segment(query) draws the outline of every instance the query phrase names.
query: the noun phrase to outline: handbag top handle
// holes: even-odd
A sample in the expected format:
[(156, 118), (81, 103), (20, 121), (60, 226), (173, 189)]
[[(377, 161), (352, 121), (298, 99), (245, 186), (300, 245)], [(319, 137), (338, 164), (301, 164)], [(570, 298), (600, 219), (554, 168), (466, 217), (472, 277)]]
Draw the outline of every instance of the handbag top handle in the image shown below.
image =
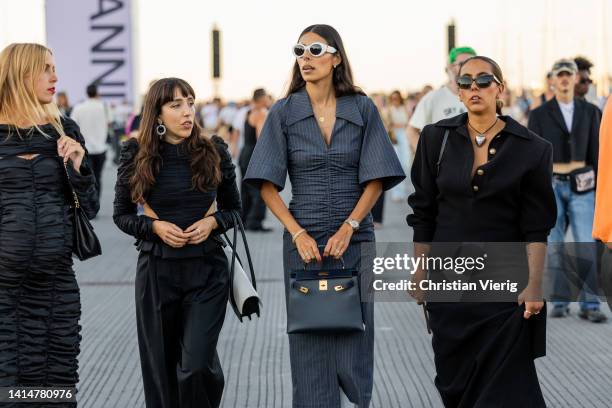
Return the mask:
[[(345, 268), (345, 263), (343, 258), (342, 255), (339, 259), (341, 263), (343, 271)], [(303, 262), (303, 268), (305, 272), (308, 264), (305, 262)], [(320, 248), (325, 248), (326, 245), (317, 245), (319, 249)]]

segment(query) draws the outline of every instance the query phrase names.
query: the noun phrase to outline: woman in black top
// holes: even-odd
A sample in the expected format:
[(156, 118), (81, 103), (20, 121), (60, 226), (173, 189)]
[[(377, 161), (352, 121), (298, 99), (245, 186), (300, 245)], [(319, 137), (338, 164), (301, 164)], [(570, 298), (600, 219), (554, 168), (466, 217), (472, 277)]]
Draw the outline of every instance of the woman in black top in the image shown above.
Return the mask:
[[(227, 146), (219, 137), (205, 138), (195, 120), (194, 91), (185, 81), (175, 78), (165, 78), (153, 84), (146, 97), (138, 138), (128, 140), (122, 149), (117, 181), (113, 219), (121, 230), (137, 238), (137, 246), (140, 251), (136, 280), (136, 302), (139, 346), (147, 408), (194, 407), (219, 407), (224, 380), (216, 349), (219, 334), (223, 324), (228, 296), (228, 263), (217, 235), (233, 226), (231, 211), (240, 211), (240, 200), (235, 181), (235, 172)], [(137, 215), (137, 203), (145, 205), (145, 215)], [(216, 199), (219, 210), (207, 216)]]
[(252, 102), (252, 107), (247, 114), (244, 124), (244, 144), (241, 150), (238, 162), (243, 180), (241, 186), (241, 195), (243, 210), (242, 215), (242, 219), (246, 229), (254, 231), (267, 232), (272, 230), (261, 225), (266, 215), (266, 206), (261, 196), (259, 189), (243, 181), (256, 144), (266, 118), (267, 112), (267, 101), (268, 97), (264, 89), (259, 88), (254, 91)]
[[(489, 242), (524, 243), (526, 250), (520, 252), (529, 271), (528, 281), (516, 302), (460, 303), (427, 303), (433, 337), (432, 342), (437, 373), (435, 383), (446, 407), (545, 407), (533, 359), (545, 354), (545, 316), (541, 294), (541, 275), (544, 263), (547, 235), (554, 225), (556, 216), (555, 200), (551, 185), (552, 169), (552, 149), (550, 144), (509, 117), (498, 115), (501, 107), (497, 101), (504, 90), (502, 73), (497, 64), (488, 58), (479, 56), (466, 60), (461, 67), (458, 78), (459, 96), (467, 109), (467, 113), (425, 127), (421, 135), (412, 170), (412, 179), (415, 189), (408, 202), (415, 212), (407, 217), (408, 224), (414, 228), (415, 253), (427, 255), (432, 242)], [(448, 137), (437, 175), (436, 167), (446, 130)], [(425, 278), (425, 270), (417, 270), (415, 278), (417, 282)], [(413, 293), (418, 300), (423, 300), (423, 292)]]
[[(0, 346), (0, 387), (30, 386), (49, 387), (74, 387), (78, 382), (78, 357), (81, 337), (79, 322), (81, 312), (79, 290), (72, 266), (72, 197), (67, 194), (67, 171), (83, 210), (90, 219), (96, 215), (99, 207), (93, 174), (89, 166), (83, 138), (76, 123), (62, 116), (52, 100), (57, 79), (52, 52), (40, 44), (11, 44), (0, 53)], [(1, 407), (40, 406), (37, 404), (13, 404), (6, 402)], [(77, 407), (75, 402), (51, 405), (58, 407)]]

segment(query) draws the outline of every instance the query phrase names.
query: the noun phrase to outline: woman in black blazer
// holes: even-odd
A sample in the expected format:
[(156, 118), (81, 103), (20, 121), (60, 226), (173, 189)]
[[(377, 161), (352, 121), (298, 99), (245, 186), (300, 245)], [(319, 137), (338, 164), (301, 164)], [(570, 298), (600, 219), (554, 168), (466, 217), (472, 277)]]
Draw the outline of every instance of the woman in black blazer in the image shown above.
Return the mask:
[[(541, 293), (541, 275), (544, 265), (547, 235), (555, 223), (556, 209), (551, 183), (552, 146), (508, 116), (499, 116), (501, 108), (499, 100), (504, 89), (502, 72), (496, 63), (489, 58), (478, 56), (469, 59), (462, 65), (458, 76), (459, 96), (469, 112), (425, 127), (421, 135), (411, 175), (415, 190), (408, 200), (414, 212), (407, 217), (408, 224), (414, 228), (415, 254), (429, 254), (430, 243), (453, 242), (505, 242), (524, 243), (527, 253), (521, 248), (521, 254), (529, 265), (528, 281), (515, 302), (464, 302), (460, 303), (428, 302), (426, 307), (430, 317), (437, 375), (435, 381), (445, 407), (544, 407), (545, 403), (539, 386), (533, 358), (544, 355), (545, 340), (544, 335), (545, 316)], [(448, 130), (448, 136), (439, 170), (437, 164), (444, 136)], [(418, 270), (414, 276), (417, 284), (426, 277), (427, 270)], [(419, 300), (423, 300), (423, 292), (419, 290), (412, 293)]]

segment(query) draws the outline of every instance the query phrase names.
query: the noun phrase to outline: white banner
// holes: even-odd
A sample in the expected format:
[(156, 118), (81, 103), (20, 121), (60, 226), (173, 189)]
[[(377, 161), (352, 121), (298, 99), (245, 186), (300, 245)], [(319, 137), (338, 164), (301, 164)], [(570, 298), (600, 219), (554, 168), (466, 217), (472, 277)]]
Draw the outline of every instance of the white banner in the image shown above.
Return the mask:
[(46, 0), (46, 21), (47, 45), (54, 55), (59, 80), (57, 90), (66, 92), (72, 105), (86, 98), (85, 88), (92, 83), (97, 85), (99, 94), (106, 100), (119, 103), (125, 100), (133, 104), (133, 48), (131, 38), (131, 0)]

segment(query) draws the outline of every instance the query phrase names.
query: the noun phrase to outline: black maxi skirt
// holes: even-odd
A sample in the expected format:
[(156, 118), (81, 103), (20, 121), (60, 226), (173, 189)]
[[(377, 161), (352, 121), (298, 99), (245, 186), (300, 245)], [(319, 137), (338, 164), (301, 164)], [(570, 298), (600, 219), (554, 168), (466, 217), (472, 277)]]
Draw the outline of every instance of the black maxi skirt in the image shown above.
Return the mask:
[(534, 359), (545, 355), (546, 308), (526, 321), (523, 317), (524, 305), (520, 306), (515, 302), (457, 303), (427, 302), (433, 336), (432, 341), (436, 371), (435, 384), (446, 408), (540, 408), (546, 406), (538, 381)]

